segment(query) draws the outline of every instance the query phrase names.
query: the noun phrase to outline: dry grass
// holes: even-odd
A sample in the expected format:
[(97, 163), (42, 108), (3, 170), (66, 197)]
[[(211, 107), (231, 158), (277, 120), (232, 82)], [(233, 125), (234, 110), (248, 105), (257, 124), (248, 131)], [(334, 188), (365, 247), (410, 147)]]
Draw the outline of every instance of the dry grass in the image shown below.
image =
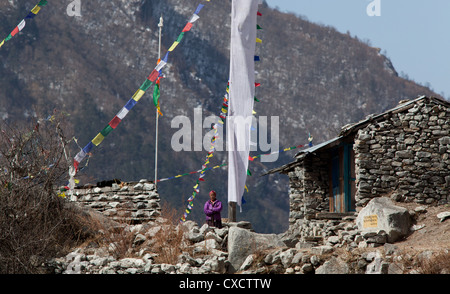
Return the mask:
[(129, 230), (130, 222), (125, 220), (119, 221), (114, 221), (94, 211), (90, 211), (85, 216), (85, 222), (88, 231), (92, 232), (90, 238), (80, 247), (82, 247), (88, 243), (95, 243), (100, 247), (104, 246), (108, 248), (109, 252), (116, 258), (119, 259), (127, 257), (131, 257), (131, 250), (135, 236), (135, 233)]
[[(144, 224), (140, 232), (133, 230), (134, 226), (130, 222), (125, 220), (119, 221), (114, 221), (96, 212), (89, 212), (88, 216), (84, 216), (88, 231), (94, 232), (91, 236), (81, 247), (89, 243), (94, 243), (99, 247), (106, 247), (111, 255), (118, 259), (131, 257), (135, 257), (143, 253), (150, 253), (155, 256), (154, 261), (160, 264), (177, 264), (180, 253), (187, 252), (192, 253), (192, 249), (185, 240), (183, 231), (184, 227), (178, 224), (179, 213), (167, 204), (163, 204), (162, 209), (162, 217), (155, 222)], [(144, 243), (136, 243), (135, 241), (137, 234), (145, 234), (147, 239)]]
[(428, 259), (419, 259), (418, 264), (418, 272), (421, 274), (450, 274), (450, 251), (445, 251), (447, 252), (440, 252), (437, 254)]
[(160, 228), (153, 238), (151, 248), (149, 248), (152, 252), (157, 254), (155, 261), (156, 263), (175, 264), (178, 262), (178, 256), (182, 253), (190, 250), (188, 245), (185, 241), (184, 236), (184, 227), (180, 225), (178, 221), (181, 214), (168, 203), (163, 203), (161, 209), (161, 217), (167, 220), (164, 224), (160, 225)]

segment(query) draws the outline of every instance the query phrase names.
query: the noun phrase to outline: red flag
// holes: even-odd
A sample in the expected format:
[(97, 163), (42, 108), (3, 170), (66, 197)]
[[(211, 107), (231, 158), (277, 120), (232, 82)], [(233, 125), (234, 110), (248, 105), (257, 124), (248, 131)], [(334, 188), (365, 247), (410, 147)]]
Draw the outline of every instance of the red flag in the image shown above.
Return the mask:
[(11, 32), (11, 36), (15, 36), (19, 31), (19, 28), (17, 27)]
[(109, 126), (111, 126), (111, 128), (115, 129), (121, 121), (116, 115), (111, 121), (110, 120)]
[(148, 79), (149, 80), (152, 82), (155, 82), (159, 75), (159, 73), (155, 68), (149, 76)]
[(182, 32), (186, 32), (190, 31), (193, 25), (192, 23), (187, 23), (183, 30), (182, 31)]

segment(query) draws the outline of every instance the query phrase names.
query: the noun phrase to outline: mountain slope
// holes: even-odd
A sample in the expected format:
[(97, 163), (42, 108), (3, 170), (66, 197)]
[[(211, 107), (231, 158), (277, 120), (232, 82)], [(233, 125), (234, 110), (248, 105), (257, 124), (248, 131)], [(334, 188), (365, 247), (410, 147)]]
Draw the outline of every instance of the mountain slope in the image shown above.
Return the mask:
[[(45, 117), (56, 108), (69, 113), (68, 123), (80, 146), (84, 147), (114, 116), (126, 103), (154, 68), (157, 58), (159, 16), (164, 16), (163, 55), (176, 39), (200, 1), (188, 0), (113, 0), (109, 1), (82, 1), (82, 17), (69, 17), (66, 13), (67, 3), (51, 2), (26, 27), (19, 35), (8, 42), (0, 51), (0, 116), (8, 122), (23, 121), (34, 115)], [(373, 48), (348, 35), (338, 33), (335, 29), (316, 25), (290, 14), (285, 14), (262, 5), (259, 20), (262, 29), (257, 33), (264, 43), (257, 46), (257, 53), (262, 59), (256, 65), (258, 73), (257, 80), (262, 85), (257, 90), (256, 116), (278, 116), (280, 123), (279, 133), (280, 149), (307, 143), (308, 133), (319, 143), (336, 135), (341, 125), (360, 120), (368, 114), (381, 112), (396, 105), (399, 100), (425, 95), (438, 96), (430, 90), (398, 76), (389, 60)], [(159, 177), (164, 178), (200, 169), (206, 152), (174, 152), (171, 146), (171, 138), (180, 128), (170, 127), (175, 116), (186, 115), (193, 121), (194, 108), (202, 107), (204, 117), (219, 114), (228, 78), (230, 21), (231, 1), (211, 1), (206, 4), (192, 30), (186, 34), (181, 43), (171, 55), (161, 87), (161, 108), (164, 115), (159, 121), (159, 150), (158, 157)], [(114, 132), (109, 135), (100, 146), (94, 149), (88, 165), (79, 175), (83, 183), (119, 178), (128, 181), (154, 177), (155, 110), (149, 90)], [(288, 226), (288, 178), (277, 175), (261, 178), (262, 171), (287, 163), (294, 154), (284, 152), (276, 163), (253, 162), (250, 166), (253, 176), (248, 179), (249, 194), (244, 195), (247, 203), (238, 217), (252, 222), (258, 232), (283, 232)], [(196, 180), (196, 176), (187, 176), (176, 180), (159, 183), (158, 189), (163, 199), (182, 212)], [(3, 1), (0, 6), (0, 38), (9, 33), (34, 5), (36, 1)], [(216, 190), (220, 198), (226, 202), (227, 176), (226, 168), (208, 172), (191, 217), (198, 221), (204, 219), (201, 207), (210, 188)], [(211, 162), (212, 166), (227, 162), (227, 152), (217, 152)], [(79, 148), (72, 143), (71, 156), (75, 155)]]

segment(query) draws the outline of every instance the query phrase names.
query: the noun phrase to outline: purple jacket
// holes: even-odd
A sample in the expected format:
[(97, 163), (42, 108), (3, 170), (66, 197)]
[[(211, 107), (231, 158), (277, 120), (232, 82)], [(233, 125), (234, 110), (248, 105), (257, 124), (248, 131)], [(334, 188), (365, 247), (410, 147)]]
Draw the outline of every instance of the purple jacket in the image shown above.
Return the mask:
[(205, 203), (204, 208), (204, 212), (206, 215), (206, 220), (212, 220), (210, 219), (217, 220), (221, 220), (221, 215), (220, 213), (222, 209), (222, 205), (221, 201), (217, 200), (213, 203), (209, 200)]

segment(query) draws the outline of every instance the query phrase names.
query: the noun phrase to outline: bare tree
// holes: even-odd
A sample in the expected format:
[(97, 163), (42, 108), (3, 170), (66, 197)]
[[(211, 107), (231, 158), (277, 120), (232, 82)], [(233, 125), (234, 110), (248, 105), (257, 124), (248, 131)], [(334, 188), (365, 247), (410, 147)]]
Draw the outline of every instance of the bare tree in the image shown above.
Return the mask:
[(31, 126), (13, 127), (9, 126), (4, 122), (0, 124), (0, 274), (9, 273), (41, 273), (41, 264), (49, 259), (63, 252), (67, 245), (76, 240), (77, 236), (81, 231), (81, 223), (76, 214), (57, 191), (57, 187), (66, 183), (68, 171), (69, 159), (66, 149), (67, 142), (63, 131), (64, 127), (64, 114), (56, 112), (52, 116), (32, 122)]

